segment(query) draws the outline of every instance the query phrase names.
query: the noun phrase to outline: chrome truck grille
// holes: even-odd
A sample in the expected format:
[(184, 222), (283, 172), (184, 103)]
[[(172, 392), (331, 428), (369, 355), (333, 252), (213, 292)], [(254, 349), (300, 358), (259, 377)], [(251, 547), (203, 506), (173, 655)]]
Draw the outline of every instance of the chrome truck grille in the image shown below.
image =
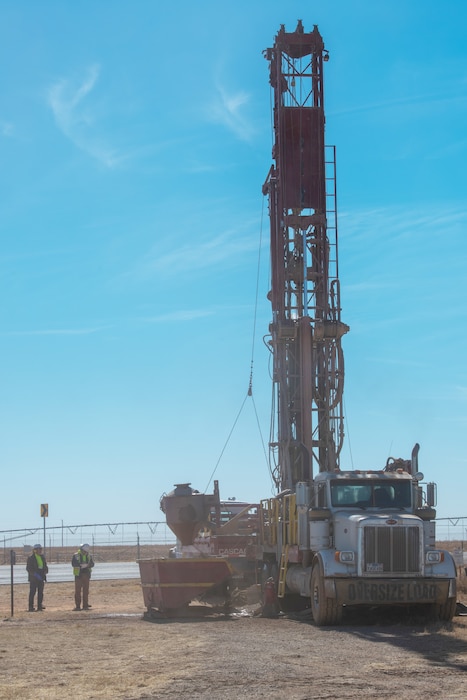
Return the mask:
[(363, 573), (372, 575), (386, 573), (409, 573), (413, 574), (421, 572), (420, 549), (420, 529), (416, 527), (387, 526), (381, 527), (365, 526), (363, 536), (364, 547), (363, 556)]

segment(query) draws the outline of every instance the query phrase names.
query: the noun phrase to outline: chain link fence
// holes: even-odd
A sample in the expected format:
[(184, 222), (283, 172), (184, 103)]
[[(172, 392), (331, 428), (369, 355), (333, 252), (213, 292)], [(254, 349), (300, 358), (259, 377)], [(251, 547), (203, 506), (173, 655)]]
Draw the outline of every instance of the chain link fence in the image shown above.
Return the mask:
[(153, 556), (167, 550), (175, 544), (175, 537), (164, 521), (108, 523), (71, 525), (26, 528), (0, 531), (0, 546), (2, 550), (0, 563), (5, 564), (10, 562), (10, 551), (15, 550), (18, 561), (22, 561), (29, 555), (34, 544), (40, 543), (44, 546), (49, 561), (68, 561), (71, 552), (76, 550), (81, 543), (90, 543), (95, 559), (105, 561), (128, 561)]
[[(49, 561), (68, 561), (69, 555), (83, 542), (89, 543), (96, 558), (105, 561), (133, 561), (137, 559), (160, 555), (175, 545), (175, 536), (164, 521), (153, 521), (149, 522), (130, 522), (87, 524), (24, 528), (0, 531), (0, 564), (10, 563), (10, 551), (14, 550), (20, 562), (27, 557), (35, 543), (41, 543), (47, 552)], [(464, 517), (440, 518), (436, 520), (437, 541), (441, 544), (445, 542), (455, 543), (456, 548), (467, 553), (467, 516)]]

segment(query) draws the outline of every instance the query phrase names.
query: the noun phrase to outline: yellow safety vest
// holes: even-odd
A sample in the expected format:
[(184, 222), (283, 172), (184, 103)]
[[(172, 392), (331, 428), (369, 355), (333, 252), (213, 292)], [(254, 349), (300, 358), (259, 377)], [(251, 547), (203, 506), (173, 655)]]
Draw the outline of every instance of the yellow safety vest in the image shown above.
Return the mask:
[[(86, 553), (80, 550), (76, 553), (75, 557), (76, 555), (81, 563), (85, 563), (89, 561), (90, 560), (90, 556)], [(73, 571), (74, 576), (79, 576), (81, 570), (79, 567), (75, 567), (74, 566)]]

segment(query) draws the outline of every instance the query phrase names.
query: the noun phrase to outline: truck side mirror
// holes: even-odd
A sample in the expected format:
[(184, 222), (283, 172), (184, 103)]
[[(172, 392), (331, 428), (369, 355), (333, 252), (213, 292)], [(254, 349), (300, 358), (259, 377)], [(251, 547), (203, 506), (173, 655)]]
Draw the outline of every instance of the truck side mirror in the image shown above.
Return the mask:
[(435, 483), (431, 482), (427, 484), (427, 505), (431, 507), (433, 507), (437, 505), (437, 487)]

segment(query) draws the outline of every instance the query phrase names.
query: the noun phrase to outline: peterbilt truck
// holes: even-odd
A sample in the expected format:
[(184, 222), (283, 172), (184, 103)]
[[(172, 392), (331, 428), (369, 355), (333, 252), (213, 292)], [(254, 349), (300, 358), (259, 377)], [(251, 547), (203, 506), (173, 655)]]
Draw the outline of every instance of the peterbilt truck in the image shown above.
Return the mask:
[(383, 468), (367, 470), (341, 470), (340, 457), (344, 436), (343, 398), (344, 362), (341, 339), (350, 329), (342, 320), (338, 268), (338, 239), (335, 147), (325, 147), (324, 84), (323, 67), (330, 57), (317, 26), (306, 33), (300, 19), (294, 32), (287, 32), (283, 24), (265, 56), (269, 63), (274, 129), (273, 162), (262, 190), (269, 200), (270, 230), (272, 320), (267, 341), (272, 356), (274, 405), (270, 448), (272, 473), (278, 495), (261, 502), (257, 556), (270, 611), (271, 584), (281, 610), (292, 610), (310, 606), (316, 625), (337, 624), (347, 606), (424, 606), (429, 615), (445, 621), (452, 618), (456, 605), (456, 570), (451, 554), (435, 547), (435, 484), (422, 485), (423, 476), (418, 470), (418, 444), (414, 448), (410, 459), (389, 458)]
[(263, 582), (272, 577), (276, 583), (279, 604), (286, 612), (310, 606), (316, 625), (339, 624), (346, 606), (424, 606), (428, 619), (451, 620), (456, 610), (456, 573), (453, 559), (448, 552), (436, 548), (435, 535), (434, 484), (427, 484), (427, 495), (421, 484), (422, 475), (416, 468), (417, 444), (411, 461), (398, 460), (390, 461), (383, 470), (320, 472), (311, 483), (298, 482), (294, 489), (261, 503), (261, 556), (263, 567)]

